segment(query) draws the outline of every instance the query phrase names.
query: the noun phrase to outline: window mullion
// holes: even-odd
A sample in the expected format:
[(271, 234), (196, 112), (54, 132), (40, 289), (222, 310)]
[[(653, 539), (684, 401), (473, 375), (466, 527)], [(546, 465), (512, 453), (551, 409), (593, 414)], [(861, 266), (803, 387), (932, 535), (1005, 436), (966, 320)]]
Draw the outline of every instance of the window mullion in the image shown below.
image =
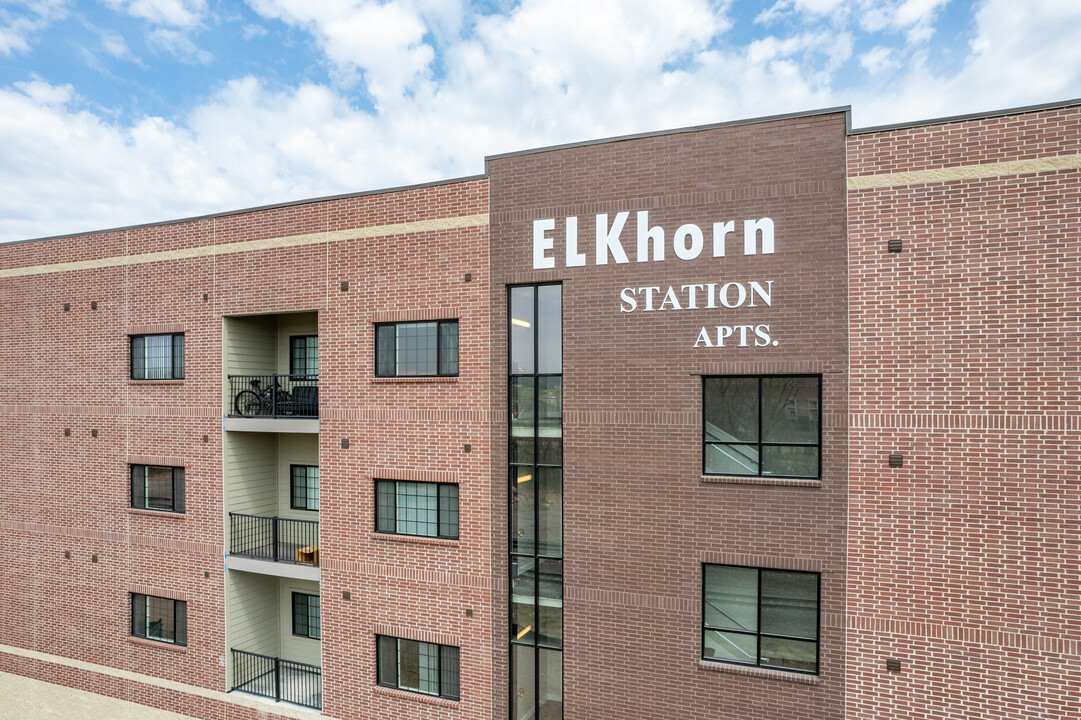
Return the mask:
[(762, 613), (762, 571), (759, 567), (757, 571), (757, 609), (756, 632), (756, 666), (761, 666), (762, 662), (761, 657), (762, 621), (761, 615)]
[(442, 369), (441, 358), (442, 351), (441, 342), (443, 321), (437, 321), (435, 328), (435, 336), (434, 340), (436, 349), (435, 376), (441, 375), (441, 367)]
[(763, 476), (764, 445), (762, 415), (762, 378), (760, 375), (757, 379), (758, 396), (757, 401), (757, 411), (758, 429), (757, 433), (758, 451), (758, 476)]
[(442, 645), (436, 644), (435, 647), (434, 653), (436, 661), (435, 663), (436, 689), (438, 697), (443, 697), (442, 686)]

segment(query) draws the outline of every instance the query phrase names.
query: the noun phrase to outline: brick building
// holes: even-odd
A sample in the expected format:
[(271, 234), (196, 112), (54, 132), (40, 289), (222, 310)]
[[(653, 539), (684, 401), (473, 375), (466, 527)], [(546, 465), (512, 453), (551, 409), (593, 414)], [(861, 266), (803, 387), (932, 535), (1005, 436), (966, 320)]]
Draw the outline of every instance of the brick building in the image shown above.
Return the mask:
[(201, 718), (849, 718), (1076, 718), (1081, 716), (1080, 482), (1081, 102), (853, 132), (845, 108), (492, 156), (484, 176), (0, 247), (0, 547), (3, 551), (0, 670)]

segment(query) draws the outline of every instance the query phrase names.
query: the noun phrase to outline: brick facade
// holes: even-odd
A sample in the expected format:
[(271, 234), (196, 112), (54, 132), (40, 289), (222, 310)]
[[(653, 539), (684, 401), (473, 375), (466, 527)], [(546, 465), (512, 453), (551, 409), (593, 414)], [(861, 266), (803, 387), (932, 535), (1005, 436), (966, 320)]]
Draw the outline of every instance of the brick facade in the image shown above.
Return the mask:
[[(1067, 718), (1081, 716), (1081, 685), (1073, 669), (1081, 659), (1078, 578), (1081, 491), (1077, 483), (1081, 350), (1077, 301), (1081, 287), (1081, 255), (1078, 244), (1081, 185), (1077, 168), (853, 190), (849, 194), (851, 380), (851, 500), (849, 508), (848, 717)], [(856, 135), (849, 139), (849, 174), (859, 176), (1075, 156), (1081, 151), (1081, 110), (1072, 107)], [(901, 254), (887, 254), (885, 244), (892, 237), (904, 241)], [(886, 672), (887, 657), (903, 661), (899, 675)], [(890, 453), (905, 455), (902, 469), (886, 466)]]
[[(508, 718), (507, 285), (560, 281), (563, 289), (564, 568), (563, 703), (566, 718), (1069, 718), (1081, 716), (1079, 556), (1079, 445), (1081, 109), (1077, 104), (900, 128), (851, 133), (841, 110), (492, 157), (485, 177), (0, 247), (0, 539), (5, 589), (0, 607), (0, 670), (203, 718), (315, 717), (316, 712), (228, 692), (230, 599), (222, 559), (228, 549), (230, 427), (223, 404), (229, 318), (315, 313), (318, 327), (322, 714), (333, 718)], [(821, 375), (821, 474), (806, 480), (703, 475), (703, 376)], [(821, 573), (819, 672), (802, 674), (702, 660), (702, 565), (746, 566)], [(374, 324), (442, 319), (459, 320), (459, 374), (453, 378), (375, 378)], [(436, 539), (375, 533), (375, 480), (454, 483), (460, 491), (460, 537)], [(461, 700), (435, 698), (376, 685), (376, 635), (460, 647)], [(186, 511), (178, 515), (130, 508), (128, 466), (133, 462), (185, 467)], [(185, 380), (130, 381), (128, 336), (184, 332)], [(187, 601), (188, 645), (183, 647), (131, 637), (132, 592)], [(661, 305), (668, 286), (689, 306), (684, 284), (749, 291), (752, 280), (768, 290), (769, 304), (684, 308)], [(612, 222), (629, 212), (620, 238), (629, 262), (596, 264), (596, 217)], [(744, 220), (773, 219), (775, 252), (744, 255)], [(637, 212), (664, 231), (664, 260), (637, 258)], [(551, 267), (535, 269), (534, 221), (553, 219)], [(672, 237), (690, 223), (704, 232), (701, 253), (681, 261)], [(567, 217), (577, 217), (581, 265), (566, 266)], [(730, 222), (723, 258), (714, 256), (713, 223)], [(717, 348), (718, 325), (734, 330)]]
[[(559, 280), (563, 287), (565, 630), (565, 709), (568, 718), (631, 717), (658, 719), (692, 713), (702, 717), (789, 718), (806, 711), (821, 719), (843, 714), (844, 511), (846, 492), (846, 301), (844, 187), (845, 116), (835, 113), (792, 120), (728, 127), (492, 159), (488, 167), (491, 182), (492, 328), (506, 327), (506, 284)], [(811, 686), (749, 676), (708, 671), (737, 667), (701, 662), (701, 565), (727, 553), (745, 557), (739, 564), (780, 567), (796, 558), (815, 563), (823, 574), (821, 670)], [(810, 373), (821, 375), (825, 414), (821, 479), (814, 487), (718, 482), (702, 473), (702, 376)], [(706, 309), (701, 289), (691, 310), (683, 284), (772, 282), (771, 305)], [(606, 214), (609, 227), (623, 210), (630, 212), (621, 238), (629, 263), (596, 265), (596, 214)], [(764, 325), (777, 345), (739, 347), (736, 330), (725, 347), (694, 346), (704, 326), (716, 343), (716, 326)], [(637, 262), (637, 211), (647, 210), (648, 226), (664, 228), (665, 260)], [(743, 255), (743, 222), (764, 217), (774, 220), (775, 253)], [(533, 271), (533, 220), (555, 218), (553, 269)], [(673, 235), (686, 223), (704, 228), (704, 251), (690, 262), (674, 257)], [(506, 349), (492, 353), (493, 429), (506, 403)], [(586, 253), (585, 266), (566, 267), (565, 217), (578, 217), (578, 247)], [(621, 310), (622, 288), (660, 287), (651, 312), (642, 296), (634, 313)], [(735, 222), (722, 259), (713, 257), (712, 225), (723, 220)], [(493, 538), (507, 533), (497, 509), (507, 507), (505, 493), (493, 482)], [(493, 478), (506, 472), (505, 432), (493, 444)], [(667, 287), (677, 288), (681, 310), (658, 309)]]

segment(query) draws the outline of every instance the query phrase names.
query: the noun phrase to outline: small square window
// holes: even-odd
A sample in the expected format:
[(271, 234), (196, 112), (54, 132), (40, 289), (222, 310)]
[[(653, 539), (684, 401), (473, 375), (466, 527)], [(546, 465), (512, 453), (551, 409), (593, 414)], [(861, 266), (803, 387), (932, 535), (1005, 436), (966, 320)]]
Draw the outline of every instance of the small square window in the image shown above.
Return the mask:
[(738, 475), (789, 478), (820, 478), (821, 425), (820, 412), (821, 376), (731, 376), (727, 377), (705, 377), (703, 383), (703, 474)]
[(818, 674), (820, 577), (818, 573), (720, 565), (703, 565), (703, 616), (702, 659), (707, 660), (764, 667), (786, 671)]
[(315, 595), (292, 592), (292, 635), (314, 639), (321, 639), (321, 622), (319, 596)]
[(319, 466), (291, 465), (291, 509), (319, 511)]
[(132, 636), (177, 645), (187, 645), (187, 619), (186, 602), (167, 598), (131, 593), (132, 613)]
[(133, 464), (130, 468), (130, 495), (132, 508), (179, 513), (185, 513), (185, 471), (183, 467), (160, 466)]
[(130, 377), (134, 380), (170, 380), (185, 379), (184, 368), (184, 333), (155, 335), (140, 335), (130, 336)]
[(437, 321), (376, 324), (376, 375), (380, 377), (403, 377), (458, 376), (458, 320), (441, 320)]
[(378, 480), (376, 484), (376, 532), (456, 539), (459, 535), (459, 508), (458, 485), (450, 484)]
[(424, 694), (458, 700), (460, 696), (459, 648), (450, 646), (377, 635), (377, 682), (382, 685)]

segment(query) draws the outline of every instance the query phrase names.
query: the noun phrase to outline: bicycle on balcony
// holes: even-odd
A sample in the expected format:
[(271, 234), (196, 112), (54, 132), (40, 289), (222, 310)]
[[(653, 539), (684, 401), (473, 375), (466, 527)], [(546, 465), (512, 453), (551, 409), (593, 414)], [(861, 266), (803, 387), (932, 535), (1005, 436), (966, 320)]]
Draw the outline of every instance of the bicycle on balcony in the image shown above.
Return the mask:
[(249, 383), (252, 389), (244, 390), (237, 394), (234, 400), (234, 409), (238, 415), (248, 417), (280, 414), (282, 408), (290, 406), (293, 399), (291, 393), (279, 387), (276, 376), (271, 384), (264, 386), (260, 379), (252, 379)]

